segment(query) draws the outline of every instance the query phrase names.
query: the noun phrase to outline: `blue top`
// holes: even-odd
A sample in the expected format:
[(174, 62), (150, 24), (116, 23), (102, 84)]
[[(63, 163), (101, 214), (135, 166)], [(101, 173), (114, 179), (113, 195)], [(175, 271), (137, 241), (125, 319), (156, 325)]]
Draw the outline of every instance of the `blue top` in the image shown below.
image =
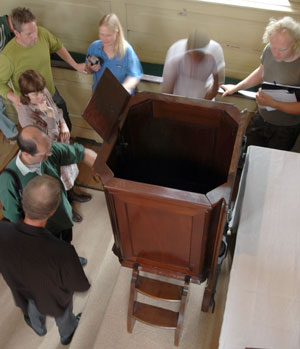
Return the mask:
[(96, 40), (88, 47), (87, 55), (94, 55), (102, 58), (105, 62), (101, 65), (101, 69), (97, 72), (93, 72), (93, 76), (94, 82), (92, 88), (93, 92), (95, 88), (106, 67), (108, 67), (118, 80), (119, 80), (122, 84), (127, 77), (135, 77), (140, 79), (143, 73), (141, 65), (139, 60), (131, 45), (126, 41), (126, 49), (124, 57), (120, 59), (118, 53), (114, 58), (109, 59), (103, 49), (102, 40)]

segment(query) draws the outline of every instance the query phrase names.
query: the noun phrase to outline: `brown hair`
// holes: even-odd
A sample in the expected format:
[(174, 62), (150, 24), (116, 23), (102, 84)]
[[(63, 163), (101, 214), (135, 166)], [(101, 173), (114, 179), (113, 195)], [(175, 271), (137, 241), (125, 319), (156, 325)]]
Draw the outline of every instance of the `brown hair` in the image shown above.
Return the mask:
[(126, 49), (126, 45), (125, 41), (122, 27), (120, 22), (116, 14), (112, 13), (106, 15), (100, 20), (98, 28), (99, 27), (104, 26), (115, 32), (118, 34), (114, 45), (114, 56), (118, 54), (120, 58), (124, 57)]
[(28, 23), (35, 22), (36, 20), (36, 18), (34, 14), (27, 8), (18, 7), (14, 9), (13, 8), (11, 15), (11, 20), (14, 28), (17, 32), (21, 33), (23, 29), (23, 25)]
[(43, 220), (49, 217), (57, 208), (61, 200), (61, 185), (58, 179), (55, 178), (48, 175), (44, 175), (40, 176), (37, 176), (30, 181), (25, 187), (22, 194), (22, 206), (26, 217), (35, 220)]
[(21, 94), (21, 103), (26, 105), (30, 103), (30, 99), (27, 95), (29, 94), (27, 93), (38, 92), (42, 92), (46, 86), (46, 82), (42, 75), (38, 72), (34, 70), (26, 70), (25, 72), (21, 74), (18, 81)]

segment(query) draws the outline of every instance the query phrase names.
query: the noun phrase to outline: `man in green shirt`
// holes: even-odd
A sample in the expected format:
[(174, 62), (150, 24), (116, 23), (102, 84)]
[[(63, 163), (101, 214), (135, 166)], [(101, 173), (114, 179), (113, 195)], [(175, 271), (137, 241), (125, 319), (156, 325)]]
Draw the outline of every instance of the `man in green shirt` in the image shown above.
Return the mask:
[[(80, 64), (76, 63), (64, 46), (61, 41), (46, 29), (37, 25), (35, 16), (28, 8), (15, 8), (12, 12), (11, 16), (15, 37), (6, 46), (0, 54), (0, 95), (12, 101), (17, 109), (20, 102), (20, 93), (18, 83), (19, 76), (26, 70), (31, 69), (38, 71), (43, 76), (46, 81), (46, 86), (50, 92), (55, 103), (63, 110), (64, 118), (71, 131), (71, 124), (65, 103), (55, 87), (52, 75), (50, 53), (56, 53), (66, 62), (79, 72), (86, 73), (84, 63)], [(13, 90), (8, 84), (11, 79)]]
[[(77, 163), (81, 161), (90, 167), (92, 167), (97, 155), (93, 150), (85, 148), (79, 144), (69, 145), (53, 142), (52, 145), (49, 137), (38, 126), (27, 126), (20, 131), (17, 139), (20, 150), (16, 157), (10, 161), (6, 168), (14, 171), (20, 180), (22, 188), (33, 178), (39, 175), (47, 174), (60, 180), (60, 167), (66, 165)], [(4, 171), (0, 177), (0, 199), (2, 203), (4, 216), (10, 221), (15, 222), (22, 218), (22, 211), (21, 200), (15, 180), (10, 173)], [(72, 217), (72, 207), (69, 202), (67, 196), (64, 186), (61, 181), (61, 201), (55, 213), (47, 222), (46, 228), (56, 236), (68, 242), (72, 242), (72, 228), (73, 224)]]

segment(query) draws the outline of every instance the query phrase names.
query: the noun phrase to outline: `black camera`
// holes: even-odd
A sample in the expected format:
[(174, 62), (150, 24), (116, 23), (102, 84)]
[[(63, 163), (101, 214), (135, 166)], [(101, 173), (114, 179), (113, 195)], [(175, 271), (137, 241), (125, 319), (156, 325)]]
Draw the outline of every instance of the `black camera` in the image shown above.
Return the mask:
[(96, 55), (89, 55), (88, 54), (87, 59), (91, 64), (91, 65), (95, 65), (98, 64), (102, 65), (104, 62), (103, 58), (95, 56)]

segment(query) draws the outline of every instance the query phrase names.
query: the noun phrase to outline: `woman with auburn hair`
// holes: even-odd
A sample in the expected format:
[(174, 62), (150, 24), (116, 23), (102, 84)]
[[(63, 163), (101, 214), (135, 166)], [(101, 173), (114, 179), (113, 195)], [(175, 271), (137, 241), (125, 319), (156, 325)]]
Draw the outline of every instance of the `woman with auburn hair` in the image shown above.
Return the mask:
[(131, 45), (125, 40), (122, 28), (119, 19), (113, 12), (104, 16), (99, 23), (99, 40), (94, 41), (88, 48), (86, 60), (88, 71), (93, 74), (94, 84), (93, 82), (92, 90), (94, 90), (106, 67), (109, 68), (114, 75), (127, 90), (128, 92), (132, 94), (142, 75), (142, 68), (140, 62)]
[[(63, 116), (63, 112), (55, 103), (52, 98), (50, 93), (46, 87), (46, 82), (42, 75), (38, 72), (34, 70), (28, 70), (21, 74), (18, 80), (21, 94), (21, 103), (18, 109), (18, 119), (22, 128), (29, 125), (36, 125), (42, 128), (52, 141), (69, 144), (70, 133)], [(76, 164), (61, 167), (61, 179), (67, 192), (69, 201), (74, 201), (85, 202), (91, 199), (91, 195), (79, 195), (74, 192), (73, 189), (74, 184), (79, 172), (78, 168)], [(73, 210), (73, 222), (81, 222), (82, 218), (77, 212)]]

